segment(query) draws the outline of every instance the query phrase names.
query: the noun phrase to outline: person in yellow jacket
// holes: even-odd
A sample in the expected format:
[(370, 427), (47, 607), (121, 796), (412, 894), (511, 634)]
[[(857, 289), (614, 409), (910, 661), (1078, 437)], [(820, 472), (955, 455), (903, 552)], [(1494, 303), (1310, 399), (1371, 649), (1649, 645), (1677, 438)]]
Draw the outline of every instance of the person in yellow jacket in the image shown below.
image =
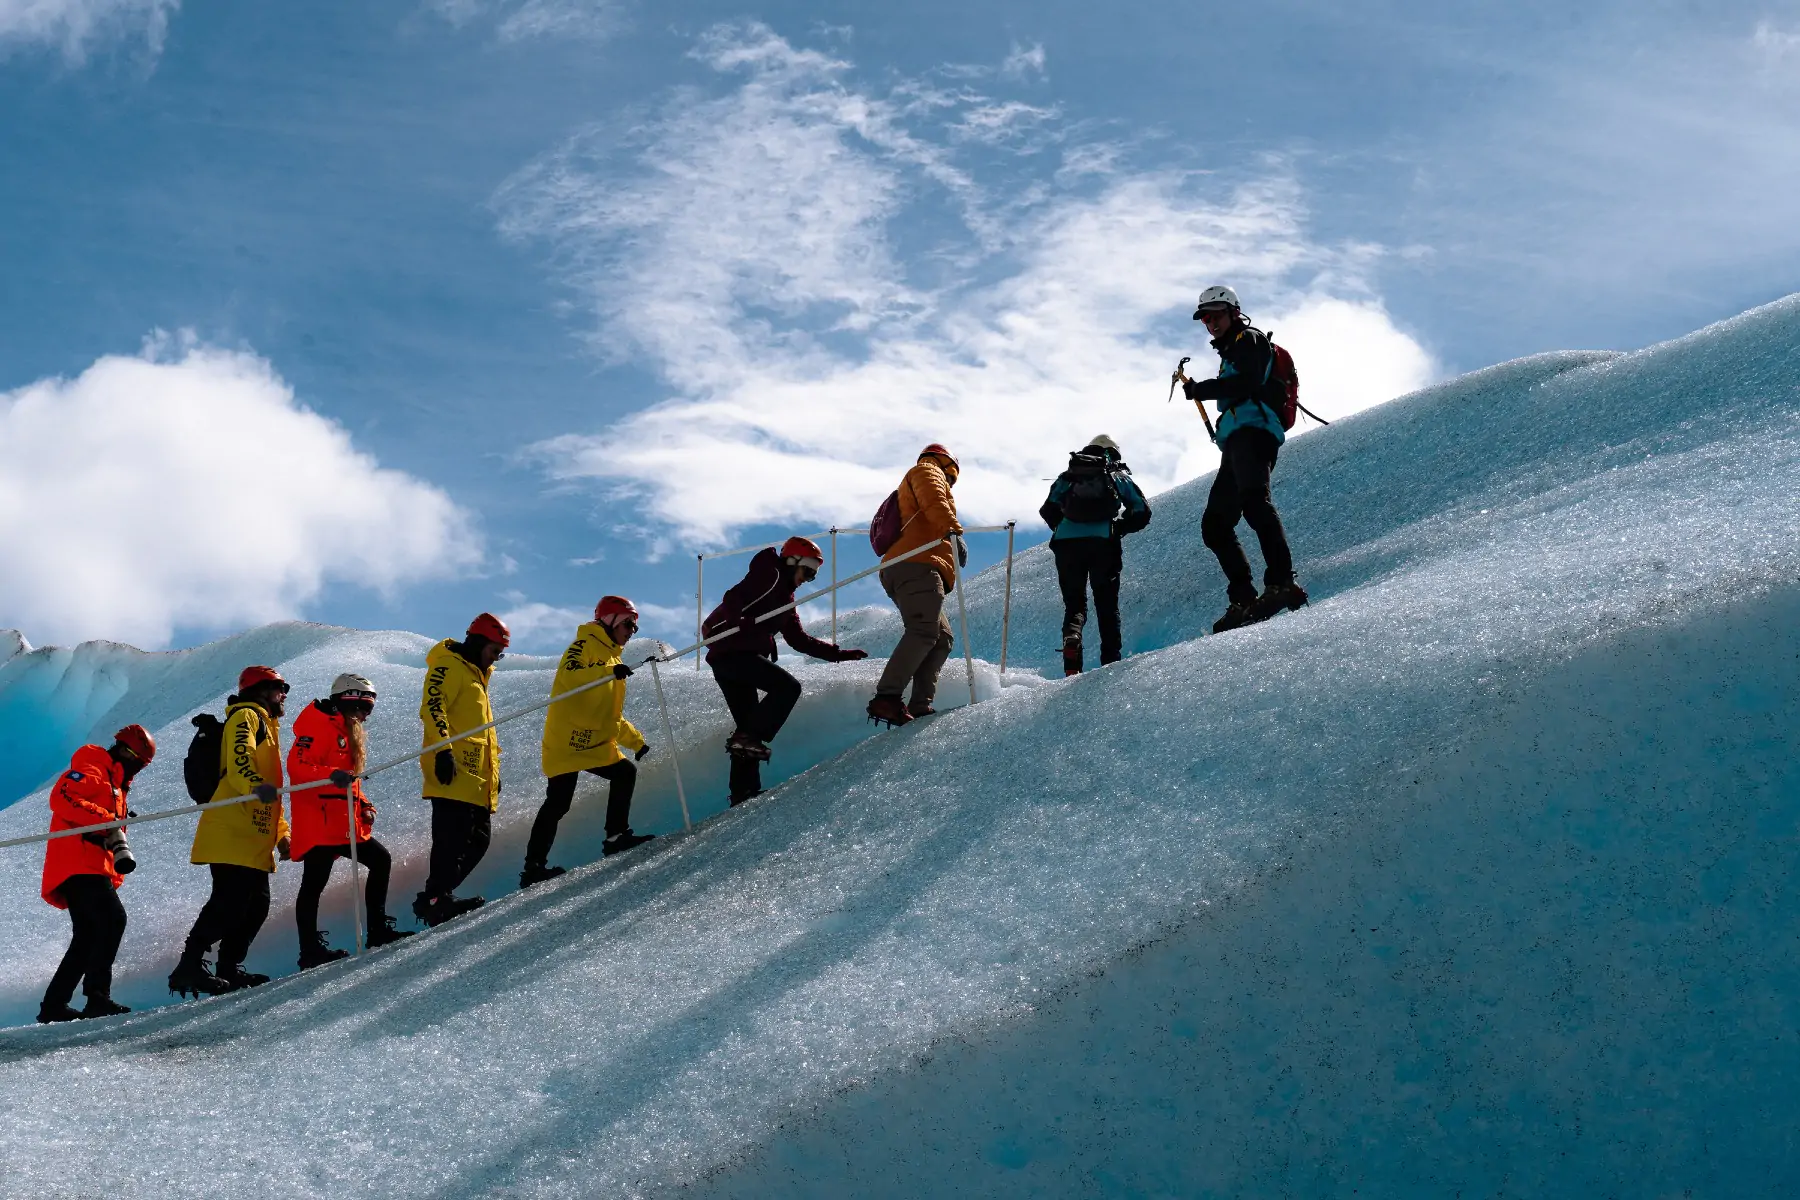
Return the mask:
[[(279, 722), (290, 687), (275, 669), (261, 665), (245, 668), (238, 681), (238, 694), (229, 697), (221, 750), (220, 779), (210, 802), (196, 828), (190, 862), (210, 866), (212, 890), (188, 935), (182, 955), (168, 982), (171, 992), (179, 994), (213, 994), (268, 982), (268, 976), (245, 971), (242, 964), (270, 906), (270, 878), (279, 859), (289, 858), (289, 829), (278, 790), (284, 781)], [(204, 957), (215, 943), (219, 945), (217, 971), (208, 972)], [(256, 799), (230, 804), (220, 802), (253, 795)]]
[(542, 743), (542, 771), (549, 779), (546, 798), (532, 826), (520, 879), (522, 889), (563, 874), (565, 869), (545, 865), (559, 825), (571, 806), (579, 774), (584, 770), (610, 782), (603, 853), (610, 857), (654, 838), (633, 833), (628, 820), (637, 774), (635, 763), (649, 752), (641, 732), (623, 716), (626, 684), (633, 670), (622, 662), (623, 648), (638, 626), (638, 611), (629, 599), (608, 595), (598, 601), (592, 623), (582, 624), (561, 659), (552, 686), (553, 698), (585, 685), (607, 680), (565, 700), (553, 701), (547, 712)]
[[(951, 491), (960, 473), (957, 461), (943, 445), (934, 442), (923, 450), (897, 490), (902, 526), (900, 536), (883, 555), (886, 561), (928, 544), (941, 543), (933, 550), (883, 568), (878, 575), (883, 587), (900, 612), (904, 631), (877, 684), (876, 694), (866, 710), (872, 719), (896, 726), (931, 713), (941, 670), (953, 647), (952, 629), (944, 610), (945, 597), (955, 589), (958, 565), (967, 560), (959, 535), (962, 531)], [(910, 700), (903, 703), (902, 696), (909, 681), (912, 686)]]
[[(483, 905), (482, 896), (456, 897), (454, 891), (484, 858), (491, 839), (491, 814), (497, 810), (501, 787), (499, 737), (492, 728), (420, 757), (424, 796), (432, 805), (432, 838), (429, 873), (424, 889), (413, 903), (414, 914), (430, 927)], [(493, 721), (488, 686), (494, 668), (510, 643), (510, 630), (495, 616), (483, 612), (472, 622), (461, 642), (446, 639), (428, 651), (420, 712), (425, 747)]]

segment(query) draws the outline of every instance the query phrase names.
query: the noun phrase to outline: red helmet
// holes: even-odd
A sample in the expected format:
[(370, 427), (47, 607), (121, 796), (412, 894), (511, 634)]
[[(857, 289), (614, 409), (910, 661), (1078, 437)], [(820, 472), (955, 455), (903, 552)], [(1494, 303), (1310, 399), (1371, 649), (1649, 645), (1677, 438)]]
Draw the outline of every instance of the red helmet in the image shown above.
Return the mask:
[(808, 538), (796, 536), (788, 538), (780, 548), (780, 556), (785, 560), (795, 562), (810, 560), (815, 570), (824, 563), (824, 555), (819, 546)]
[(124, 746), (144, 764), (149, 764), (155, 756), (156, 746), (153, 737), (142, 725), (133, 723), (117, 731), (114, 740), (116, 744)]
[(921, 459), (928, 455), (938, 456), (948, 460), (953, 470), (960, 472), (960, 465), (957, 459), (940, 443), (930, 443), (919, 453)]
[(594, 619), (596, 623), (609, 626), (619, 617), (629, 617), (635, 624), (640, 616), (635, 606), (629, 599), (614, 595), (606, 595), (599, 600), (594, 610)]
[(268, 683), (279, 683), (285, 689), (289, 686), (278, 671), (271, 667), (260, 665), (254, 665), (244, 669), (240, 674), (237, 691), (242, 694), (261, 684)]
[(498, 645), (504, 650), (510, 643), (510, 632), (507, 626), (497, 617), (490, 613), (483, 612), (473, 620), (468, 628), (466, 636), (483, 638)]

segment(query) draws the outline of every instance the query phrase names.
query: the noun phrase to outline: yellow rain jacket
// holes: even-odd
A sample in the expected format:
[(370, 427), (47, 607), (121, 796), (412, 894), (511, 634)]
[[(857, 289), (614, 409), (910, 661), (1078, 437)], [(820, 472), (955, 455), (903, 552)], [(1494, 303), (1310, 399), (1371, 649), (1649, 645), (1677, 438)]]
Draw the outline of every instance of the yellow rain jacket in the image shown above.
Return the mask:
[[(454, 649), (455, 642), (447, 639), (428, 651), (420, 715), (424, 727), (422, 745), (430, 745), (456, 733), (482, 726), (493, 719), (487, 687), (491, 672), (483, 672)], [(436, 752), (420, 756), (424, 797), (452, 799), (497, 810), (500, 774), (500, 748), (497, 730), (492, 729), (455, 743), (450, 747), (457, 769), (449, 785), (439, 783), (435, 773)]]
[[(276, 844), (290, 833), (280, 797), (271, 803), (253, 800), (223, 807), (207, 808), (198, 822), (190, 857), (193, 864), (230, 864), (273, 872), (276, 868)], [(250, 794), (259, 784), (284, 785), (279, 722), (253, 701), (240, 701), (229, 706), (224, 724), (221, 768), (223, 775), (212, 797), (214, 802)]]
[[(613, 764), (625, 757), (621, 747), (634, 753), (646, 746), (643, 736), (623, 715), (626, 688), (624, 680), (616, 680), (562, 701), (552, 701), (546, 716), (542, 746), (542, 772), (550, 777)], [(624, 651), (600, 624), (590, 622), (580, 626), (575, 641), (567, 648), (559, 664), (552, 686), (553, 698), (594, 680), (610, 678)]]

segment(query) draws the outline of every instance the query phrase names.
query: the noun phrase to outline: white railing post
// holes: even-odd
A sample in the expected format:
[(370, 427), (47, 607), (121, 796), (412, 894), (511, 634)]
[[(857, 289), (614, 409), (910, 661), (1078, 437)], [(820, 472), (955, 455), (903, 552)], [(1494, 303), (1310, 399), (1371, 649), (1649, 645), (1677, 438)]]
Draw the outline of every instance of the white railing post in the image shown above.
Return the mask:
[(831, 634), (830, 641), (835, 645), (837, 641), (837, 594), (836, 590), (837, 574), (837, 527), (833, 526), (829, 531), (831, 554), (831, 581), (833, 589), (831, 593)]
[[(697, 554), (696, 611), (696, 642), (704, 640), (703, 626), (704, 622), (703, 591), (703, 576), (704, 554)], [(696, 672), (701, 669), (700, 659), (696, 657)]]
[(346, 810), (349, 838), (348, 843), (351, 868), (351, 905), (353, 921), (353, 954), (360, 956), (363, 944), (363, 922), (361, 890), (357, 849), (357, 828), (355, 794), (357, 784), (353, 781), (351, 786), (346, 792)]
[(1006, 526), (1008, 539), (1003, 615), (1002, 646), (1000, 661), (1000, 672), (1002, 676), (1006, 674), (1010, 627), (1010, 612), (1012, 593), (1015, 521), (1009, 521)]
[(966, 555), (966, 549), (961, 536), (956, 536), (955, 541), (958, 566), (956, 577), (956, 594), (958, 599), (961, 634), (971, 706), (976, 703), (975, 684), (972, 660), (972, 652), (969, 644), (967, 630), (964, 567), (962, 560)]
[(666, 742), (668, 746), (684, 822), (684, 829), (691, 830), (692, 825), (679, 764), (679, 755), (676, 745), (658, 670), (658, 658), (652, 656), (650, 663)]

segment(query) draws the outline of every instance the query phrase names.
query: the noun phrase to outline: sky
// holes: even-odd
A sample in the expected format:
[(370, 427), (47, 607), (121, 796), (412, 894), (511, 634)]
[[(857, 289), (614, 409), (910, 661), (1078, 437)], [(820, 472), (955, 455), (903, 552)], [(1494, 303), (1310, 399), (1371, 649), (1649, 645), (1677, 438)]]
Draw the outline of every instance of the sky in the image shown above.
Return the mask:
[[(947, 443), (964, 463), (956, 495), (968, 522), (1018, 521), (1020, 545), (1045, 536), (1034, 511), (1068, 452), (1107, 431), (1150, 493), (1209, 471), (1217, 458), (1190, 406), (1165, 401), (1175, 359), (1214, 369), (1192, 298), (1221, 281), (1296, 355), (1306, 406), (1333, 420), (1458, 372), (1549, 349), (1639, 348), (1787, 294), (1800, 278), (1800, 3), (1336, 4), (1297, 0), (1206, 11), (1174, 3), (683, 4), (677, 12), (632, 0), (365, 0), (276, 7), (212, 0), (0, 0), (0, 621), (40, 645), (98, 638), (177, 648), (282, 617), (454, 636), (484, 608), (506, 616), (522, 649), (554, 653), (603, 592), (632, 596), (655, 634), (677, 641), (693, 627), (695, 553), (863, 523), (926, 441)], [(872, 562), (860, 538), (844, 537), (844, 571)], [(735, 579), (730, 559), (708, 569), (707, 599)], [(996, 559), (1004, 537), (972, 538), (977, 566)], [(842, 602), (879, 600), (867, 583)]]

